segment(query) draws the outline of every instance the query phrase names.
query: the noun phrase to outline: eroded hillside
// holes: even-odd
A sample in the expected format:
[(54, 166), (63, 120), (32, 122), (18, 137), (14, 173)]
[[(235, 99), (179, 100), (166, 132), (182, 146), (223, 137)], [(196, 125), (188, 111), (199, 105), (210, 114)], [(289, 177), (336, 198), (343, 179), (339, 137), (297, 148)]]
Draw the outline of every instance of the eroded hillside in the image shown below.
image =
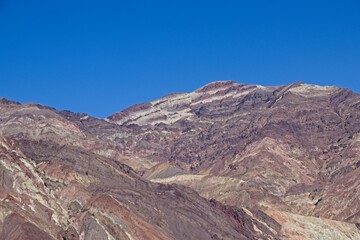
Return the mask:
[(360, 239), (360, 192), (359, 163), (360, 143), (360, 96), (348, 90), (335, 87), (323, 87), (300, 83), (276, 87), (245, 85), (230, 81), (212, 83), (191, 93), (173, 94), (148, 103), (137, 105), (102, 120), (83, 114), (61, 111), (35, 104), (21, 104), (4, 99), (0, 99), (0, 173), (0, 239), (61, 239), (290, 239)]

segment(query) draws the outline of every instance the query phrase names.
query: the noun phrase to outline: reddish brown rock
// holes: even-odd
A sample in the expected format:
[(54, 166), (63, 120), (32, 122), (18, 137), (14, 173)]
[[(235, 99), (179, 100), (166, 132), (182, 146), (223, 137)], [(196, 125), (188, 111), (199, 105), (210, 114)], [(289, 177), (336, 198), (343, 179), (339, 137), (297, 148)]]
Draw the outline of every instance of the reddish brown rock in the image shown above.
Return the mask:
[[(153, 181), (167, 183), (174, 182), (193, 187), (203, 196), (217, 199), (228, 205), (254, 207), (271, 207), (296, 213), (322, 217), (355, 223), (359, 222), (360, 201), (359, 188), (360, 184), (358, 164), (360, 127), (360, 96), (348, 90), (335, 87), (324, 87), (299, 83), (277, 87), (264, 87), (252, 85), (243, 85), (230, 81), (212, 83), (192, 93), (172, 96), (151, 102), (152, 108), (147, 107), (146, 111), (138, 110), (125, 117), (112, 116), (111, 121), (120, 124), (125, 129), (131, 124), (136, 124), (140, 127), (135, 134), (114, 140), (119, 144), (127, 142), (131, 139), (132, 144), (126, 145), (125, 150), (141, 158), (170, 163), (195, 176), (176, 176), (159, 177)], [(154, 116), (160, 114), (168, 116), (165, 120), (158, 120)], [(203, 176), (199, 182), (190, 179), (200, 179), (198, 175)], [(169, 121), (173, 116), (177, 116), (175, 120)], [(151, 168), (144, 172), (152, 172)], [(223, 184), (217, 184), (218, 179)]]
[(53, 238), (44, 231), (40, 229), (36, 226), (17, 214), (11, 214), (7, 216), (6, 217), (2, 225), (2, 231), (0, 234), (0, 239), (4, 239), (29, 240), (39, 240), (37, 239), (46, 240), (54, 240), (54, 238)]
[[(35, 104), (21, 104), (0, 98), (0, 205), (0, 233), (8, 239), (27, 239), (29, 233), (37, 234), (45, 239), (254, 239), (358, 239), (359, 210), (360, 100), (359, 95), (348, 90), (334, 87), (322, 87), (300, 83), (276, 87), (265, 87), (254, 85), (243, 85), (232, 81), (212, 83), (191, 93), (172, 94), (151, 102), (132, 107), (103, 120), (83, 114), (61, 111)], [(13, 233), (12, 228), (20, 230)]]

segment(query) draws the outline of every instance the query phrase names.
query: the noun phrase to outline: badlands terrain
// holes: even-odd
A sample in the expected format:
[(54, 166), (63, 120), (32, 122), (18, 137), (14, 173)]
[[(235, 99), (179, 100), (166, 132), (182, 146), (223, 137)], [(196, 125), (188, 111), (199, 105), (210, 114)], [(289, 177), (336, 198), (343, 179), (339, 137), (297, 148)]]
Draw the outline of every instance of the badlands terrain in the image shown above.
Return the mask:
[(58, 110), (37, 104), (24, 104), (0, 98), (0, 240), (51, 239), (70, 240), (137, 239), (360, 239), (360, 95), (349, 90), (331, 86), (318, 86), (301, 83), (272, 87), (239, 84), (231, 80), (211, 83), (191, 93), (172, 94), (150, 102), (136, 105), (103, 119), (95, 118), (86, 114)]

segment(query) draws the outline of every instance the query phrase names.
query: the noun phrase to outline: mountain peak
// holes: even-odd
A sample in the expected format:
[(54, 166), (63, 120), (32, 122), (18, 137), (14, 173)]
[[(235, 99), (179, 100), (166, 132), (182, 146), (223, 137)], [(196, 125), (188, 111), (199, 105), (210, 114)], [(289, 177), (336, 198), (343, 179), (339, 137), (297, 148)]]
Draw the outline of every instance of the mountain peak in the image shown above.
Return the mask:
[[(254, 103), (259, 101), (259, 97), (263, 98), (259, 104), (266, 107), (269, 101), (275, 103), (280, 99), (280, 95), (286, 92), (290, 92), (298, 96), (306, 97), (327, 96), (334, 92), (339, 88), (325, 86), (325, 87), (297, 82), (293, 84), (271, 87), (267, 87), (259, 85), (247, 84), (241, 84), (231, 80), (226, 81), (218, 81), (212, 82), (190, 93), (184, 93), (170, 94), (156, 100), (146, 103), (138, 104), (110, 116), (106, 120), (116, 123), (120, 125), (124, 124), (126, 125), (131, 124), (144, 125), (149, 124), (153, 125), (160, 123), (170, 124), (182, 119), (190, 119), (195, 117), (199, 113), (198, 109), (202, 107), (209, 106), (214, 103), (216, 106), (216, 102), (228, 102), (228, 104), (238, 104), (237, 102), (245, 101)], [(224, 105), (223, 109), (233, 109), (228, 105)]]
[(21, 105), (21, 103), (14, 101), (4, 98), (0, 97), (0, 104), (9, 105), (10, 104)]
[(299, 83), (270, 87), (237, 83), (233, 81), (216, 81), (190, 93), (171, 94), (150, 102), (133, 106), (111, 117), (106, 121), (83, 114), (61, 111), (35, 104), (12, 105), (13, 101), (0, 99), (0, 198), (5, 200), (0, 203), (0, 239), (29, 239), (30, 235), (44, 239), (106, 239), (111, 238), (154, 239), (291, 239), (298, 237), (305, 239), (360, 239), (360, 232), (356, 224), (360, 222), (358, 198), (360, 139), (360, 95), (341, 88)]
[(239, 86), (240, 84), (232, 80), (220, 80), (222, 81), (217, 81), (211, 82), (200, 88), (195, 91), (196, 92), (200, 92), (198, 93), (212, 91), (222, 89), (231, 87), (235, 86)]

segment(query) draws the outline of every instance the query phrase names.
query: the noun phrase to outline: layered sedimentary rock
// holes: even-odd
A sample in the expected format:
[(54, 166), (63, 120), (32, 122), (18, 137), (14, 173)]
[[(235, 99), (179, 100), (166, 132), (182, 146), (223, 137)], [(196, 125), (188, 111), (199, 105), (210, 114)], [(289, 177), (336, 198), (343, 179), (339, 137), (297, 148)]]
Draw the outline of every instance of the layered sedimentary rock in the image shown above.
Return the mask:
[[(251, 236), (262, 235), (251, 229), (239, 230), (237, 225), (248, 215), (241, 215), (235, 222), (230, 219), (226, 213), (215, 207), (192, 190), (180, 186), (156, 184), (143, 181), (126, 166), (114, 161), (92, 154), (71, 146), (57, 145), (46, 142), (32, 142), (24, 141), (19, 143), (0, 138), (1, 150), (0, 169), (1, 173), (0, 220), (2, 229), (0, 239), (184, 239), (217, 239), (216, 236), (221, 236), (220, 239), (246, 239), (245, 235)], [(24, 153), (21, 148), (31, 150)]]
[(44, 239), (277, 239), (360, 239), (360, 179), (359, 175), (360, 135), (360, 96), (348, 90), (335, 87), (324, 87), (299, 83), (275, 87), (239, 84), (232, 81), (211, 83), (191, 93), (172, 94), (148, 103), (136, 105), (102, 120), (83, 114), (61, 111), (35, 104), (21, 104), (4, 99), (0, 99), (0, 133), (1, 137), (0, 182), (0, 239), (29, 239), (37, 234)]
[[(161, 162), (167, 162), (182, 169), (184, 173), (171, 176), (154, 177), (147, 173), (153, 181), (167, 183), (175, 182), (190, 186), (206, 197), (213, 197), (228, 205), (254, 207), (272, 207), (291, 212), (357, 223), (359, 219), (360, 202), (358, 189), (360, 184), (359, 172), (360, 134), (360, 96), (348, 90), (335, 87), (323, 87), (299, 83), (277, 87), (264, 87), (253, 85), (243, 85), (229, 81), (212, 83), (192, 93), (167, 96), (138, 108), (131, 108), (109, 117), (109, 121), (131, 128), (137, 128), (138, 133), (131, 138), (133, 144), (125, 147), (125, 151), (135, 152), (140, 157)], [(126, 138), (113, 139), (126, 144)], [(158, 171), (156, 166), (144, 172)]]
[[(91, 150), (95, 144), (106, 146), (103, 142), (83, 131), (54, 110), (36, 105), (23, 105), (13, 102), (1, 100), (1, 133), (7, 137), (0, 137), (0, 239), (128, 239), (244, 239), (267, 236), (276, 239), (279, 233), (262, 228), (264, 232), (255, 230), (252, 226), (261, 224), (244, 213), (240, 213), (235, 220), (220, 207), (201, 197), (193, 190), (181, 186), (152, 183), (143, 179), (129, 167), (116, 160), (96, 154)], [(247, 224), (247, 228), (242, 228), (242, 224)]]

